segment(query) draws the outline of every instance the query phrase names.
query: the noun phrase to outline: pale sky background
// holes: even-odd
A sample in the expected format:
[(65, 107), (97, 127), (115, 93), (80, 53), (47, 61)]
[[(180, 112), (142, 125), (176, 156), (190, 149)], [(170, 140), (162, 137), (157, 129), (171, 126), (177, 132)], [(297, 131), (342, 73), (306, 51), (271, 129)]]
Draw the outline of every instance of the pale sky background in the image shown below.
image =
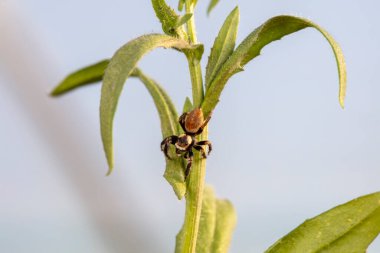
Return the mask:
[[(137, 80), (128, 80), (121, 98), (115, 122), (116, 169), (110, 177), (104, 177), (107, 168), (100, 140), (98, 114), (100, 85), (84, 88), (58, 99), (48, 98), (48, 93), (65, 75), (78, 68), (108, 57), (129, 40), (146, 33), (161, 32), (160, 26), (148, 1), (111, 0), (107, 1), (87, 0), (50, 1), (46, 0), (0, 0), (0, 252), (9, 253), (64, 253), (73, 252), (114, 253), (173, 252), (176, 234), (182, 225), (185, 202), (178, 201), (163, 177), (164, 158), (159, 149), (161, 138), (158, 119), (152, 100), (143, 86)], [(262, 55), (246, 66), (245, 71), (232, 78), (224, 91), (211, 121), (209, 138), (215, 146), (207, 165), (207, 182), (214, 186), (217, 196), (232, 201), (238, 213), (238, 221), (230, 253), (261, 252), (306, 219), (359, 196), (380, 190), (380, 106), (379, 102), (380, 40), (380, 4), (377, 0), (355, 1), (289, 1), (260, 1), (246, 0), (222, 1), (208, 19), (205, 14), (208, 1), (199, 0), (196, 14), (199, 40), (205, 44), (204, 67), (212, 44), (225, 17), (236, 5), (240, 6), (241, 21), (239, 29), (238, 42), (271, 16), (282, 14), (293, 14), (309, 18), (329, 31), (342, 47), (347, 62), (348, 82), (346, 107), (343, 111), (338, 104), (338, 75), (333, 54), (326, 40), (316, 30), (307, 29), (272, 44), (262, 51)], [(140, 67), (165, 87), (178, 108), (182, 108), (184, 98), (192, 93), (185, 57), (175, 51), (159, 49), (141, 60)], [(368, 253), (380, 252), (380, 240), (376, 239)], [(170, 0), (170, 4), (175, 7), (178, 1)]]

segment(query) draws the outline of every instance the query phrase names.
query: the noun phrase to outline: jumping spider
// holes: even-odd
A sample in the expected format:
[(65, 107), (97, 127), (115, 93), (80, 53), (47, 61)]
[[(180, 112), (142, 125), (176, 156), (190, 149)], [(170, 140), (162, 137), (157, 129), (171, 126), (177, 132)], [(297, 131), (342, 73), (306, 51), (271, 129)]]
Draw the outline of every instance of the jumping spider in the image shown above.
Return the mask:
[[(192, 150), (193, 148), (198, 151), (201, 152), (202, 158), (206, 158), (212, 150), (212, 144), (208, 140), (198, 141), (194, 138), (203, 132), (203, 130), (211, 118), (211, 113), (205, 120), (201, 108), (197, 108), (191, 111), (183, 113), (179, 118), (179, 123), (185, 133), (178, 136), (174, 135), (165, 138), (161, 143), (161, 149), (164, 153), (167, 158), (171, 159), (168, 153), (168, 149), (170, 144), (174, 145), (176, 149), (176, 154), (179, 156), (183, 155), (183, 157), (187, 160), (187, 164), (185, 174), (185, 181), (189, 174), (194, 154)], [(208, 150), (207, 155), (205, 150), (203, 146), (207, 146)]]

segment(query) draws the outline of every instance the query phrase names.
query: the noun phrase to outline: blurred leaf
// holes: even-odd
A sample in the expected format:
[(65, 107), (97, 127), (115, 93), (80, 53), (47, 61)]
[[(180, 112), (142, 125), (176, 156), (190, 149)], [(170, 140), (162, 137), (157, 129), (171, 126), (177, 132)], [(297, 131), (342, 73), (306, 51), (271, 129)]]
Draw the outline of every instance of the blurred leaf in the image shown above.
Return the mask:
[(238, 29), (239, 19), (239, 10), (237, 6), (229, 15), (226, 19), (223, 25), (220, 30), (218, 35), (215, 40), (209, 57), (208, 62), (206, 69), (206, 86), (207, 88), (211, 80), (213, 80), (216, 74), (225, 61), (228, 59), (233, 52), (235, 47), (235, 43)]
[(231, 202), (227, 200), (216, 200), (216, 225), (215, 229), (214, 238), (212, 242), (212, 246), (211, 253), (227, 253), (231, 244), (232, 236), (234, 230), (237, 222), (237, 217), (236, 212)]
[(207, 9), (207, 14), (208, 16), (211, 12), (216, 6), (219, 2), (219, 0), (210, 0), (210, 2)]
[(156, 14), (157, 17), (160, 21), (162, 25), (163, 32), (171, 36), (179, 37), (183, 39), (187, 39), (187, 35), (181, 26), (191, 18), (192, 14), (187, 14), (181, 17), (169, 6), (166, 4), (165, 0), (152, 0), (152, 5)]
[(74, 89), (85, 85), (90, 84), (101, 81), (103, 77), (105, 69), (108, 66), (109, 60), (104, 60), (89, 66), (83, 68), (69, 75), (60, 83), (54, 89), (51, 93), (52, 96), (57, 96), (62, 95)]
[(376, 237), (380, 232), (380, 192), (360, 197), (345, 204), (336, 207), (312, 219), (306, 221), (287, 235), (278, 241), (265, 252), (267, 253), (282, 253), (305, 252), (342, 253), (364, 253), (369, 245)]
[[(199, 228), (196, 249), (195, 253), (227, 253), (231, 242), (232, 234), (236, 224), (236, 213), (231, 203), (226, 200), (220, 200), (216, 198), (212, 187), (206, 186), (204, 190)], [(184, 228), (182, 227), (176, 238), (176, 248), (175, 253), (179, 253), (183, 252), (184, 234)]]
[(339, 101), (342, 107), (344, 106), (344, 102), (346, 86), (346, 68), (341, 48), (327, 32), (317, 25), (306, 19), (292, 16), (278, 16), (270, 19), (250, 34), (237, 48), (222, 66), (213, 80), (210, 80), (210, 84), (206, 93), (202, 108), (206, 117), (215, 107), (219, 100), (222, 91), (225, 85), (231, 76), (243, 70), (243, 66), (260, 54), (261, 49), (273, 41), (278, 40), (284, 36), (298, 31), (305, 28), (310, 27), (317, 29), (328, 41), (335, 55), (339, 74), (339, 81), (340, 85), (339, 94)]
[(125, 82), (132, 72), (143, 55), (158, 47), (171, 48), (184, 51), (190, 51), (195, 47), (190, 45), (186, 41), (165, 35), (155, 34), (150, 34), (139, 37), (129, 42), (118, 50), (112, 58), (105, 72), (103, 79), (103, 83), (101, 92), (100, 113), (101, 132), (103, 144), (109, 167), (108, 175), (112, 170), (114, 164), (113, 143), (113, 121), (118, 102), (118, 100)]
[(191, 101), (189, 97), (186, 97), (186, 99), (183, 107), (183, 111), (182, 111), (183, 113), (188, 112), (192, 110), (193, 110), (193, 106)]
[(193, 15), (192, 13), (187, 13), (189, 14), (186, 14), (182, 16), (180, 16), (175, 25), (177, 27), (179, 27), (183, 25), (190, 20)]
[(176, 236), (176, 242), (175, 249), (175, 253), (181, 253), (183, 252), (184, 238), (184, 230), (183, 225), (181, 229)]
[(185, 3), (185, 0), (179, 0), (178, 6), (178, 10), (181, 11), (182, 11)]

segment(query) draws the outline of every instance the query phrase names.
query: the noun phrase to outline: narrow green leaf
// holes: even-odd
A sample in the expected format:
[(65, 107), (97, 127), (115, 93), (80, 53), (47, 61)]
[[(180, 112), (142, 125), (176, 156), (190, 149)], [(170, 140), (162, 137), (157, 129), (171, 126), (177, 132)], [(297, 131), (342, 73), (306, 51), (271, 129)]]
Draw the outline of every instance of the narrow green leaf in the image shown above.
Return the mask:
[(179, 37), (183, 39), (185, 39), (188, 37), (181, 26), (182, 25), (189, 19), (192, 17), (187, 15), (181, 17), (169, 6), (167, 4), (164, 0), (150, 0), (152, 1), (152, 5), (156, 14), (157, 17), (160, 21), (162, 25), (163, 32), (171, 36)]
[(185, 4), (185, 0), (179, 0), (178, 6), (178, 10), (181, 11), (182, 11)]
[(139, 37), (129, 42), (118, 50), (112, 58), (105, 72), (103, 79), (103, 83), (101, 92), (100, 113), (101, 132), (103, 144), (109, 167), (108, 175), (113, 167), (114, 162), (113, 145), (113, 121), (118, 102), (118, 100), (125, 82), (136, 66), (138, 62), (145, 54), (158, 47), (170, 48), (174, 48), (181, 51), (187, 50), (191, 51), (194, 47), (187, 43), (186, 41), (165, 35), (155, 34), (150, 34)]
[(218, 35), (215, 40), (209, 57), (208, 62), (206, 69), (206, 88), (210, 84), (210, 80), (213, 80), (216, 74), (225, 61), (228, 59), (233, 52), (235, 47), (235, 43), (238, 29), (239, 19), (239, 10), (237, 6), (229, 15), (226, 19), (223, 25), (220, 30)]
[(208, 16), (211, 12), (216, 6), (219, 2), (219, 0), (211, 0), (207, 9), (207, 14)]
[[(147, 76), (139, 69), (135, 68), (133, 72), (134, 76), (136, 76), (143, 82), (145, 86), (148, 90), (152, 97), (156, 106), (159, 116), (161, 124), (162, 134), (163, 138), (167, 137), (171, 135), (180, 135), (180, 127), (178, 121), (178, 115), (176, 110), (170, 98), (160, 85), (152, 79)], [(166, 158), (166, 169), (164, 175), (165, 179), (169, 182), (179, 200), (185, 195), (186, 191), (186, 186), (185, 182), (184, 177), (185, 166), (184, 159), (172, 155), (173, 159), (170, 160)]]
[(202, 109), (206, 116), (214, 109), (219, 100), (222, 91), (225, 85), (231, 76), (241, 71), (242, 71), (243, 66), (260, 54), (261, 49), (273, 41), (278, 40), (284, 36), (298, 31), (305, 28), (310, 27), (317, 29), (328, 41), (334, 53), (336, 60), (338, 69), (340, 89), (339, 90), (339, 102), (343, 108), (346, 88), (346, 67), (342, 51), (340, 47), (328, 33), (320, 27), (307, 19), (291, 16), (278, 16), (270, 19), (250, 34), (237, 48), (222, 66), (213, 80), (211, 80), (202, 105)]
[(229, 249), (231, 243), (232, 237), (233, 232), (236, 226), (237, 218), (236, 212), (231, 202), (227, 200), (216, 200), (216, 223), (214, 237), (212, 244), (212, 248), (210, 252), (215, 253), (227, 253)]
[(312, 219), (306, 221), (287, 235), (278, 241), (265, 252), (267, 253), (284, 253), (301, 252), (346, 253), (364, 253), (369, 245), (376, 237), (380, 232), (380, 192), (360, 197), (342, 205), (336, 207)]
[(51, 93), (52, 96), (57, 96), (62, 95), (72, 90), (85, 85), (100, 81), (102, 80), (106, 67), (108, 66), (109, 60), (104, 60), (89, 66), (83, 68), (68, 75), (62, 82), (57, 85)]
[(211, 251), (211, 246), (215, 238), (214, 238), (216, 223), (217, 216), (216, 205), (217, 207), (214, 191), (211, 186), (206, 186), (204, 190), (203, 198), (202, 202), (202, 206), (198, 236), (196, 247), (196, 253), (212, 253), (215, 251)]
[(192, 110), (193, 110), (193, 106), (191, 101), (189, 97), (186, 97), (186, 98), (183, 108), (183, 113), (188, 112)]
[(183, 25), (189, 21), (193, 15), (192, 13), (187, 13), (189, 14), (186, 14), (182, 16), (179, 17), (175, 25), (175, 28), (179, 27)]
[(171, 100), (162, 87), (152, 79), (147, 76), (139, 69), (135, 68), (133, 75), (139, 78), (145, 86), (149, 92), (153, 99), (159, 115), (161, 122), (162, 136), (165, 137), (175, 134), (179, 134), (178, 123), (177, 124), (178, 115), (174, 106)]

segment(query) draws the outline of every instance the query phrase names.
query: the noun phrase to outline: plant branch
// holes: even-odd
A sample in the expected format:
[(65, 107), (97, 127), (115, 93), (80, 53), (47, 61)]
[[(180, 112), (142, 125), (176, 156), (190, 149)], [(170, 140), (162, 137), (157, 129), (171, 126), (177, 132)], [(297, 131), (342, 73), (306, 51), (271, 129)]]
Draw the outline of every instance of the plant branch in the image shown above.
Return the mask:
[[(182, 253), (195, 253), (202, 207), (202, 203), (205, 181), (206, 159), (202, 159), (198, 152), (194, 157), (192, 168), (187, 186), (185, 219), (184, 224), (184, 238), (183, 242)], [(193, 55), (187, 55), (192, 84), (193, 102), (194, 107), (200, 107), (203, 101), (204, 95), (202, 73), (200, 63)], [(197, 44), (196, 29), (195, 30), (194, 14), (192, 17), (187, 23), (187, 30), (190, 42), (193, 44)], [(190, 13), (193, 14), (195, 4), (193, 0), (186, 0), (186, 13)], [(202, 139), (207, 139), (208, 133), (207, 126), (200, 137)]]

